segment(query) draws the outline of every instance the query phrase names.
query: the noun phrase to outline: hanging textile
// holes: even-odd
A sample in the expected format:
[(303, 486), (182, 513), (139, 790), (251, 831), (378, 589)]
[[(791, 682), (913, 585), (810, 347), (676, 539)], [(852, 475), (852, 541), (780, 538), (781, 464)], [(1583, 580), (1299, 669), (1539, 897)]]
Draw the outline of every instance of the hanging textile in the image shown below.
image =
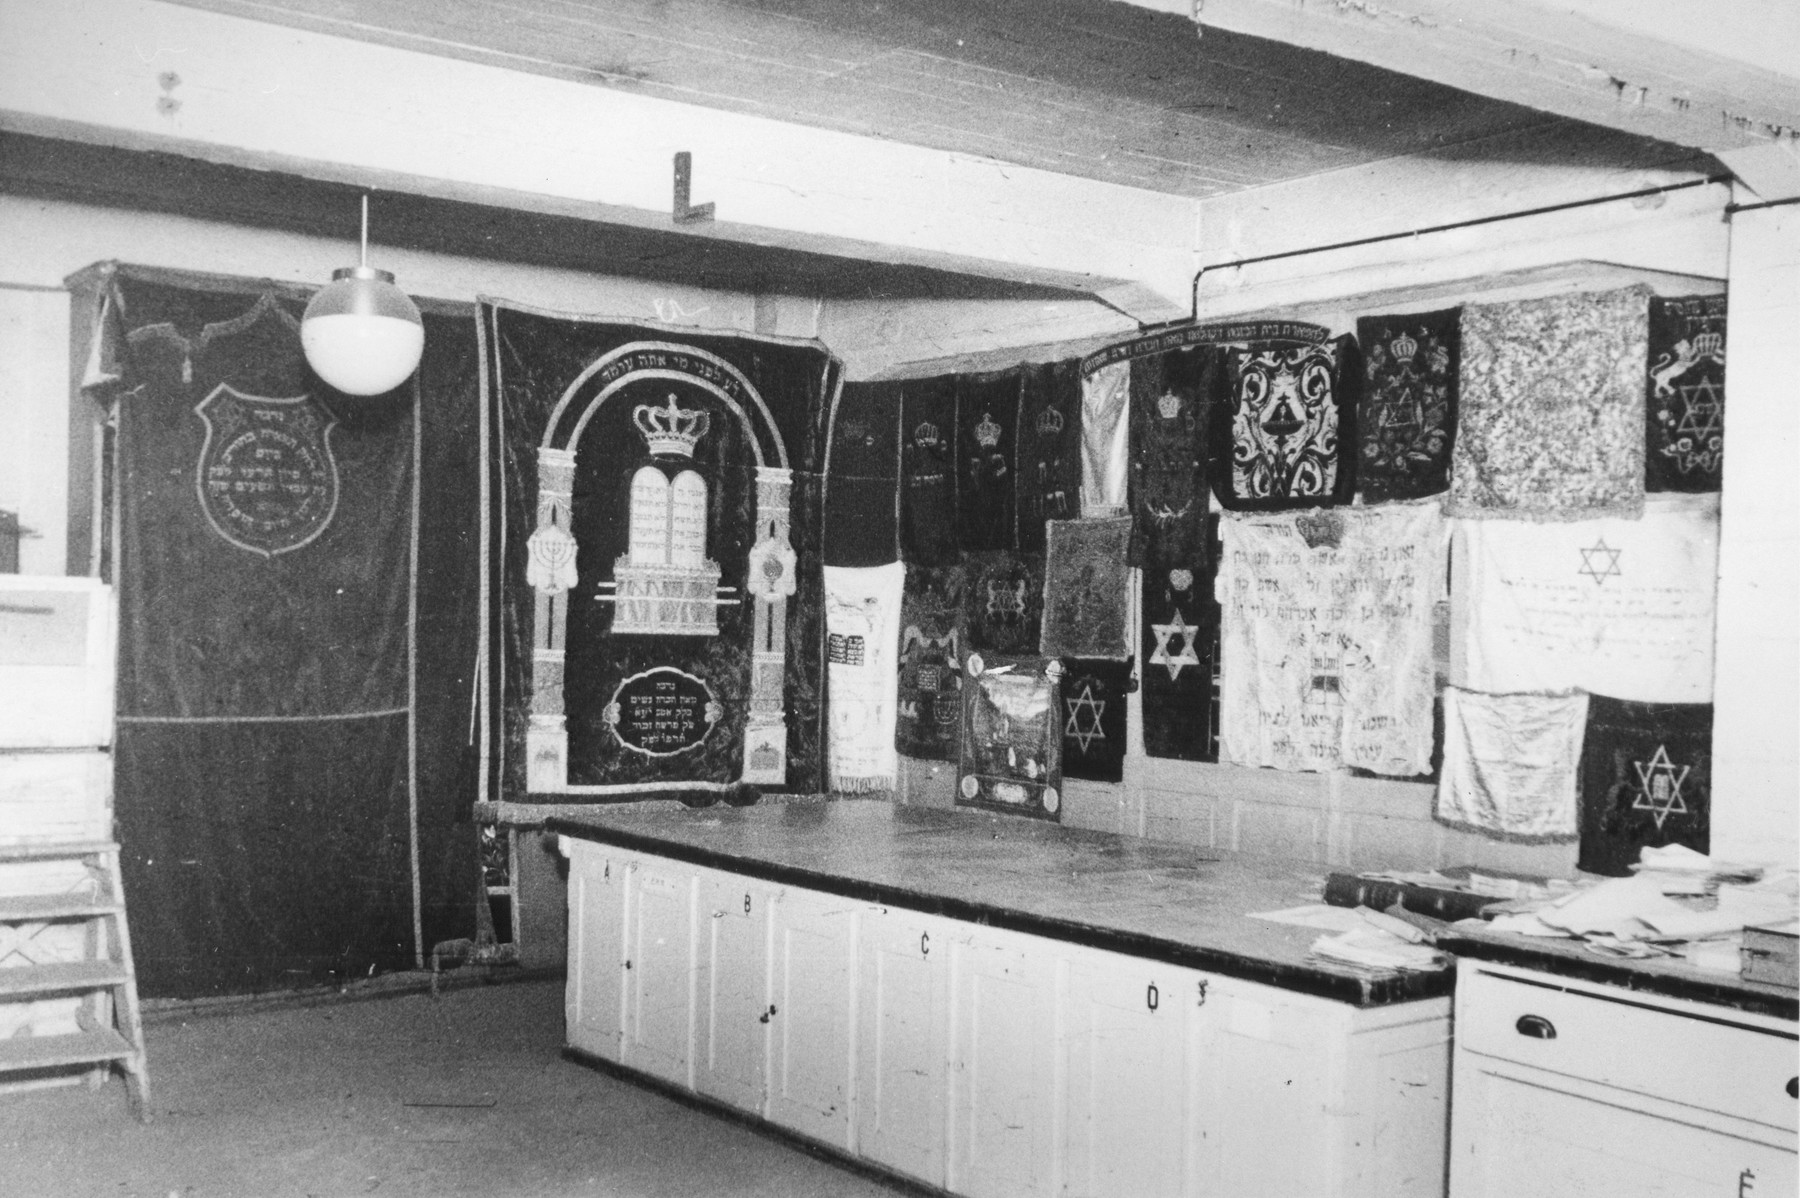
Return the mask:
[(581, 802), (688, 793), (709, 798), (757, 787), (811, 794), (821, 788), (825, 633), (820, 554), (824, 448), (841, 387), (838, 363), (817, 343), (554, 315), (485, 300), (481, 306), (488, 443), (489, 661), (490, 795), (511, 800)]
[(1073, 519), (1079, 515), (1082, 474), (1082, 402), (1076, 361), (1024, 365), (1019, 424), (1019, 475), (1017, 479), (1018, 546), (1022, 552), (1043, 552), (1046, 521)]
[[(140, 990), (148, 996), (192, 997), (319, 984), (413, 966), (429, 940), (472, 931), (473, 834), (456, 819), (469, 794), (456, 773), (468, 711), (472, 637), (454, 602), (414, 593), (415, 575), (455, 579), (474, 554), (449, 542), (418, 506), (415, 461), (444, 466), (455, 434), (434, 411), (429, 450), (414, 417), (438, 403), (472, 413), (471, 323), (426, 307), (426, 358), (416, 379), (386, 396), (353, 399), (327, 389), (305, 365), (297, 328), (307, 295), (268, 283), (106, 264), (70, 280), (78, 295), (106, 310), (93, 395), (117, 409), (113, 486), (118, 499), (120, 629), (115, 803)], [(414, 639), (427, 611), (454, 663), (415, 704)], [(428, 752), (435, 786), (425, 791), (412, 764)]]
[(1580, 770), (1581, 795), (1579, 869), (1617, 877), (1628, 875), (1645, 846), (1683, 845), (1703, 854), (1709, 852), (1713, 707), (1709, 704), (1642, 704), (1595, 695), (1590, 697)]
[(1269, 341), (1227, 350), (1227, 391), (1213, 418), (1211, 483), (1221, 505), (1229, 510), (1264, 511), (1317, 507), (1349, 501), (1352, 488), (1355, 407), (1352, 398), (1360, 377), (1351, 337), (1315, 342)]
[(1635, 287), (1463, 308), (1462, 359), (1458, 425), (1447, 514), (1467, 518), (1561, 521), (1608, 515), (1634, 517), (1642, 510), (1644, 490), (1644, 379), (1648, 325), (1648, 289)]
[(1202, 559), (1209, 502), (1206, 481), (1207, 432), (1216, 377), (1220, 372), (1221, 354), (1213, 347), (1204, 345), (1131, 360), (1131, 501), (1135, 524), (1132, 545), (1132, 564), (1155, 562), (1189, 563)]
[(1654, 297), (1649, 300), (1646, 413), (1646, 490), (1653, 492), (1673, 491), (1690, 492), (1721, 490), (1723, 437), (1727, 299), (1722, 295), (1673, 299)]
[(1435, 810), (1438, 821), (1505, 839), (1528, 841), (1570, 840), (1576, 835), (1578, 770), (1589, 701), (1588, 695), (1486, 694), (1449, 686), (1444, 693), (1444, 751)]
[(1044, 559), (1040, 556), (1008, 552), (966, 553), (963, 560), (965, 579), (962, 632), (963, 648), (993, 653), (1029, 655), (1038, 651), (1043, 611)]
[(908, 564), (930, 566), (954, 565), (958, 556), (957, 511), (958, 428), (955, 384), (952, 376), (902, 381), (901, 454), (901, 556)]
[(1128, 478), (1127, 468), (1129, 447), (1127, 413), (1130, 391), (1130, 366), (1127, 360), (1104, 365), (1082, 378), (1082, 450), (1081, 515), (1096, 518), (1117, 515), (1126, 510)]
[(1103, 782), (1122, 781), (1127, 731), (1127, 700), (1131, 679), (1131, 663), (1080, 657), (1062, 659), (1063, 674), (1059, 686), (1062, 707), (1061, 756), (1063, 777)]
[(1062, 722), (1057, 679), (1061, 667), (1052, 659), (1003, 657), (971, 653), (965, 658), (964, 721), (956, 803), (1060, 821), (1062, 784), (1060, 758)]
[(1718, 542), (1718, 495), (1671, 495), (1650, 496), (1641, 519), (1605, 519), (1546, 525), (1503, 521), (1475, 521), (1459, 524), (1454, 598), (1462, 614), (1467, 685), (1493, 693), (1581, 689), (1646, 702), (1711, 702)]
[(1364, 361), (1364, 384), (1358, 407), (1357, 485), (1366, 501), (1409, 500), (1440, 494), (1448, 488), (1457, 414), (1460, 361), (1460, 308), (1398, 316), (1363, 317), (1357, 321), (1357, 335)]
[(1219, 585), (1222, 609), (1223, 675), (1220, 759), (1237, 764), (1295, 770), (1326, 770), (1348, 765), (1381, 774), (1407, 776), (1431, 772), (1433, 683), (1432, 615), (1445, 575), (1446, 530), (1436, 503), (1337, 509), (1301, 515), (1229, 516), (1222, 522)]
[(829, 788), (836, 793), (858, 793), (894, 789), (896, 778), (896, 658), (905, 567), (899, 562), (868, 568), (824, 567), (827, 639)]
[(1124, 659), (1130, 656), (1128, 617), (1130, 591), (1127, 558), (1133, 523), (1129, 516), (1111, 519), (1050, 521), (1045, 569), (1044, 598), (1040, 652), (1046, 656), (1073, 656)]
[(915, 758), (955, 762), (958, 758), (961, 718), (959, 631), (964, 595), (964, 568), (907, 566), (901, 608), (896, 745), (900, 753)]
[[(1190, 558), (1153, 559), (1145, 564), (1142, 577), (1139, 654), (1144, 743), (1147, 756), (1194, 761), (1218, 761), (1217, 656), (1219, 621), (1211, 562), (1216, 558), (1209, 548)], [(1216, 530), (1216, 516), (1208, 524)]]
[(850, 567), (876, 566), (899, 560), (897, 497), (899, 490), (901, 386), (899, 382), (845, 383), (829, 433), (823, 551), (825, 564)]
[(984, 551), (1018, 549), (1017, 498), (1020, 433), (1019, 421), (1023, 371), (1016, 368), (1000, 372), (956, 376), (956, 392), (959, 465), (957, 508), (958, 539), (964, 550)]

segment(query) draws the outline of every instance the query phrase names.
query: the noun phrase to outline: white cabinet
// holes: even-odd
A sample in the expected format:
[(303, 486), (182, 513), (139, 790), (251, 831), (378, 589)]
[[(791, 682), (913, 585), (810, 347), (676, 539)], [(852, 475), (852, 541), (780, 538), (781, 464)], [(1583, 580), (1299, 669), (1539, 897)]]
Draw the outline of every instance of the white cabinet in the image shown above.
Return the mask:
[(1058, 950), (1054, 941), (987, 928), (975, 928), (967, 940), (953, 945), (953, 986), (950, 1035), (952, 1072), (948, 1188), (975, 1198), (1005, 1198), (1054, 1192), (1059, 1113), (1055, 1092)]
[(650, 856), (631, 861), (627, 868), (625, 994), (622, 1022), (621, 1063), (674, 1083), (692, 1088), (691, 1059), (695, 1000), (695, 907), (697, 880), (693, 868)]
[(624, 858), (608, 847), (564, 838), (563, 847), (570, 860), (568, 899), (570, 940), (565, 994), (567, 1038), (570, 1047), (615, 1062), (620, 1060), (621, 1014), (625, 976)]
[(854, 940), (858, 904), (850, 899), (790, 888), (778, 892), (771, 906), (773, 956), (770, 1001), (770, 1072), (767, 1117), (776, 1123), (839, 1148), (849, 1149), (852, 1035), (856, 1010)]
[(1581, 1196), (1716, 1195), (1725, 1198), (1793, 1194), (1797, 1188), (1796, 1128), (1800, 1065), (1794, 1022), (1469, 959), (1458, 976), (1451, 1190), (1455, 1198), (1499, 1198), (1503, 1195)]
[[(570, 841), (569, 1045), (674, 1083), (874, 1164), (970, 1198), (1234, 1198), (1433, 1198), (1443, 1193), (1449, 1056), (1448, 998), (1366, 1008), (1021, 932), (810, 890), (598, 844)], [(1741, 1156), (1761, 1176), (1780, 1176), (1778, 1160)]]
[(926, 1183), (943, 1186), (949, 1044), (950, 960), (956, 925), (950, 921), (896, 907), (870, 906), (862, 910), (858, 932), (857, 987), (860, 1002), (856, 1044), (856, 1145), (860, 1155)]
[(1063, 1192), (1079, 1198), (1136, 1198), (1141, 1195), (1175, 1195), (1199, 1193), (1198, 1046), (1209, 980), (1192, 971), (1108, 952), (1075, 949), (1069, 958), (1060, 1037), (1065, 1085), (1062, 1157)]
[(738, 876), (706, 870), (699, 872), (696, 994), (698, 1005), (695, 1050), (695, 1085), (700, 1092), (749, 1112), (761, 1114), (764, 1108), (771, 1017), (769, 1011), (769, 948), (771, 893), (763, 884)]

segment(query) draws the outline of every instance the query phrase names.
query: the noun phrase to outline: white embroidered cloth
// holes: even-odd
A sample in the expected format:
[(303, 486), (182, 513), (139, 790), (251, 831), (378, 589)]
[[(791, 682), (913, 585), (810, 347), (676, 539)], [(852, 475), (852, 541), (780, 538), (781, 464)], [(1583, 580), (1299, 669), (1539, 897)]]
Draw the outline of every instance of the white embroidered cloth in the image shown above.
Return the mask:
[(1444, 755), (1437, 796), (1438, 820), (1483, 832), (1524, 839), (1571, 839), (1577, 834), (1578, 768), (1587, 717), (1588, 695), (1578, 692), (1563, 695), (1487, 694), (1447, 686), (1444, 693)]
[(899, 625), (905, 566), (899, 562), (877, 567), (824, 567), (827, 640), (828, 770), (832, 792), (860, 793), (895, 788), (898, 764), (895, 743)]
[(1711, 702), (1719, 521), (1717, 494), (1650, 494), (1641, 520), (1609, 518), (1554, 524), (1488, 520), (1456, 523), (1454, 601), (1466, 665), (1461, 683), (1487, 693), (1553, 692), (1574, 688), (1638, 702)]
[(1082, 452), (1081, 515), (1091, 518), (1122, 515), (1126, 510), (1128, 466), (1128, 413), (1130, 390), (1130, 360), (1105, 365), (1082, 380)]
[(1445, 523), (1435, 501), (1254, 516), (1226, 513), (1221, 522), (1222, 555), (1217, 584), (1222, 613), (1221, 761), (1294, 770), (1328, 770), (1345, 764), (1396, 777), (1429, 772), (1432, 746), (1432, 605), (1442, 591), (1446, 550)]

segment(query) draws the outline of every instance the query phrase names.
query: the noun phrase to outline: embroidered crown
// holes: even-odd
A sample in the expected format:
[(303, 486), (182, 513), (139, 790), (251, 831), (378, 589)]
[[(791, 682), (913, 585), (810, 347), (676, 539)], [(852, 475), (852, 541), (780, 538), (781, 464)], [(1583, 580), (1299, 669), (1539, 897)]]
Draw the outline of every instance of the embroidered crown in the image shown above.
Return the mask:
[(1417, 352), (1418, 346), (1417, 341), (1404, 331), (1393, 340), (1390, 346), (1393, 355), (1397, 360), (1407, 361), (1411, 360)]
[(1172, 391), (1165, 391), (1157, 401), (1158, 410), (1163, 419), (1174, 419), (1180, 414), (1181, 406), (1181, 398)]
[(916, 447), (923, 449), (934, 449), (940, 446), (939, 430), (936, 425), (927, 421), (918, 425), (913, 432), (913, 437)]
[(1043, 436), (1050, 436), (1060, 434), (1064, 427), (1064, 418), (1059, 410), (1055, 408), (1047, 408), (1040, 414), (1036, 425), (1038, 433)]
[(1698, 357), (1722, 357), (1724, 352), (1724, 335), (1716, 332), (1705, 332), (1697, 335), (1694, 339), (1694, 351)]
[(982, 421), (976, 426), (974, 430), (977, 441), (981, 447), (990, 449), (997, 447), (1003, 429), (991, 419), (991, 414), (984, 412)]
[(675, 394), (670, 393), (665, 407), (659, 408), (648, 404), (638, 405), (633, 412), (633, 421), (644, 437), (651, 453), (692, 457), (697, 443), (710, 427), (707, 412), (678, 407)]

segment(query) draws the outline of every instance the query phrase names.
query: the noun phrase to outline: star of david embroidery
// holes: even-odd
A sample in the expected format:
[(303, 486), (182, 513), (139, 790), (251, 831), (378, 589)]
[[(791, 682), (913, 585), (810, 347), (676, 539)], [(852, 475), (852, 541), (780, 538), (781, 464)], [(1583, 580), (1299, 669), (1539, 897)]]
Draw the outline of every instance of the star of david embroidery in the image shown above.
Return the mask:
[[(1174, 611), (1171, 622), (1150, 625), (1156, 637), (1156, 646), (1150, 657), (1150, 664), (1167, 666), (1171, 681), (1176, 681), (1182, 668), (1189, 665), (1196, 666), (1201, 665), (1194, 648), (1194, 634), (1199, 631), (1198, 627), (1187, 624), (1178, 606)], [(1181, 645), (1179, 652), (1171, 653), (1171, 641), (1176, 637), (1180, 637)]]
[(1702, 379), (1699, 383), (1678, 386), (1686, 410), (1676, 426), (1676, 434), (1695, 437), (1697, 444), (1719, 433), (1722, 410), (1722, 404), (1712, 379)]
[(1673, 814), (1684, 815), (1690, 812), (1681, 795), (1681, 787), (1693, 767), (1685, 765), (1677, 766), (1671, 760), (1664, 745), (1659, 745), (1649, 762), (1632, 762), (1640, 783), (1632, 809), (1650, 811), (1660, 832), (1667, 817)]
[(1083, 754), (1089, 753), (1093, 741), (1102, 741), (1106, 739), (1100, 721), (1108, 701), (1094, 698), (1092, 681), (1085, 681), (1081, 684), (1079, 697), (1064, 699), (1067, 716), (1063, 733), (1065, 738), (1074, 740), (1079, 746)]
[(1579, 550), (1583, 563), (1577, 574), (1591, 576), (1597, 585), (1603, 585), (1608, 577), (1623, 577), (1618, 563), (1623, 551), (1609, 547), (1601, 536), (1594, 547)]

